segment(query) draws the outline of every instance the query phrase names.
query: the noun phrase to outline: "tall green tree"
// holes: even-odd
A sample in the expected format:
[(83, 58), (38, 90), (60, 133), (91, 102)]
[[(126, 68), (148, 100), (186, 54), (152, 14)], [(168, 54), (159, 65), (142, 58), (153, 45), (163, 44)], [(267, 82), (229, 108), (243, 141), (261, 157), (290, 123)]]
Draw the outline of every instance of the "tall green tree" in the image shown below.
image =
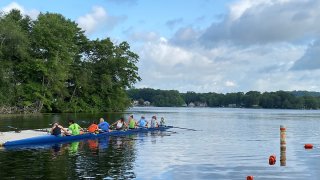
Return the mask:
[(40, 14), (35, 22), (31, 32), (33, 62), (34, 66), (33, 73), (34, 75), (29, 83), (26, 90), (32, 89), (35, 93), (34, 100), (38, 101), (40, 106), (44, 105), (46, 109), (50, 111), (55, 109), (59, 110), (59, 104), (64, 101), (65, 97), (69, 96), (69, 92), (67, 90), (68, 84), (65, 83), (69, 78), (71, 69), (76, 56), (80, 53), (78, 43), (84, 33), (77, 26), (77, 24), (59, 14), (49, 13), (44, 14)]
[(18, 94), (22, 87), (26, 79), (25, 74), (25, 67), (29, 59), (30, 59), (28, 50), (30, 43), (29, 44), (27, 25), (30, 19), (27, 17), (23, 18), (19, 11), (14, 10), (9, 13), (5, 15), (0, 18), (0, 82), (0, 88), (1, 92), (7, 92), (0, 95), (1, 104), (17, 104), (20, 102), (15, 100), (19, 96)]
[(133, 86), (133, 84), (140, 80), (136, 64), (139, 58), (138, 55), (131, 51), (128, 42), (122, 42), (119, 44), (115, 44), (108, 38), (100, 40), (89, 40), (75, 22), (70, 20), (59, 14), (53, 13), (41, 13), (36, 20), (32, 21), (28, 16), (22, 16), (18, 10), (13, 10), (9, 14), (0, 14), (0, 90), (8, 94), (0, 94), (0, 106), (8, 106), (15, 107), (24, 111), (31, 109), (36, 112), (42, 111), (47, 112), (113, 111), (122, 110), (129, 106), (130, 102), (125, 90)]

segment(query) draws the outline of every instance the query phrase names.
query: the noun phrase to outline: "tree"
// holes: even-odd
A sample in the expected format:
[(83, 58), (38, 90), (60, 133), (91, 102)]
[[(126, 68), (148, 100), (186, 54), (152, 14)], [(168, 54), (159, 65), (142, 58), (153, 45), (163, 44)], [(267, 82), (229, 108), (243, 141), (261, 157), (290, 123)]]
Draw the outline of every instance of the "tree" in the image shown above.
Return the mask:
[(19, 11), (13, 10), (11, 12), (5, 15), (0, 18), (0, 75), (1, 73), (0, 82), (0, 88), (1, 92), (6, 92), (6, 94), (0, 95), (1, 104), (6, 104), (4, 105), (13, 104), (20, 104), (14, 100), (18, 98), (18, 94), (22, 87), (22, 83), (26, 81), (25, 77), (26, 69), (26, 65), (29, 59), (29, 55), (28, 51), (29, 43), (27, 31), (23, 27), (23, 22), (28, 23), (29, 19), (27, 18), (23, 18)]
[[(49, 111), (54, 110), (60, 111), (59, 102), (64, 101), (64, 98), (70, 95), (66, 87), (70, 85), (66, 83), (70, 76), (70, 70), (76, 56), (80, 53), (79, 50), (78, 42), (83, 35), (81, 30), (77, 26), (77, 24), (59, 14), (49, 13), (40, 14), (34, 24), (31, 34), (32, 46), (35, 68), (33, 70), (34, 75), (32, 79), (33, 82), (28, 87), (37, 92), (34, 101), (39, 102), (40, 106), (44, 105)], [(38, 86), (33, 86), (35, 81)], [(40, 83), (42, 87), (39, 87)]]
[(5, 105), (13, 107), (17, 107), (23, 111), (27, 109), (32, 109), (37, 112), (42, 111), (46, 112), (117, 111), (122, 110), (130, 105), (130, 101), (126, 93), (126, 89), (131, 88), (137, 81), (141, 80), (138, 74), (138, 68), (135, 64), (138, 62), (139, 56), (130, 50), (130, 46), (126, 41), (119, 44), (114, 44), (109, 38), (100, 40), (88, 40), (83, 31), (79, 28), (75, 22), (68, 19), (59, 14), (51, 13), (41, 13), (36, 20), (32, 21), (28, 16), (22, 16), (18, 10), (14, 10), (7, 14), (0, 16), (0, 90), (8, 95), (0, 94), (0, 107)]
[(247, 92), (243, 98), (243, 100), (246, 108), (247, 107), (252, 107), (256, 105), (259, 105), (260, 97), (261, 93), (260, 95), (260, 92), (254, 91), (251, 91)]

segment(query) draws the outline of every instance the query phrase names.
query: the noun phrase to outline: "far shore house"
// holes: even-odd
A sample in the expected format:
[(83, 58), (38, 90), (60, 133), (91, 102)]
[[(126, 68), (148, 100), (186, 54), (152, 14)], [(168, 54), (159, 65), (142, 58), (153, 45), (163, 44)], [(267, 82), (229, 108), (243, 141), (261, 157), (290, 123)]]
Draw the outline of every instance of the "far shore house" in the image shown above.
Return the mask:
[(237, 106), (237, 104), (228, 104), (228, 107), (231, 108), (236, 108)]
[(138, 106), (139, 105), (139, 101), (135, 100), (132, 102), (133, 107), (134, 106)]
[(195, 107), (195, 104), (192, 102), (191, 101), (188, 105), (188, 107)]
[(148, 101), (144, 101), (144, 104), (142, 105), (146, 106), (150, 106), (151, 103)]
[(207, 103), (202, 103), (200, 102), (196, 104), (198, 105), (196, 106), (201, 107), (207, 107)]

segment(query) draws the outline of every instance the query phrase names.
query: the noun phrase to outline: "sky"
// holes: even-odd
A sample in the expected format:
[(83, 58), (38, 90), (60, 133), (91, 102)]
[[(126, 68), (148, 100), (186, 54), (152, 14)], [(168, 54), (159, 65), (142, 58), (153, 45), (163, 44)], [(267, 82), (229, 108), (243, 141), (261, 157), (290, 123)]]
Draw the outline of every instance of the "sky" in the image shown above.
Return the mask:
[(130, 44), (132, 51), (139, 55), (139, 75), (143, 80), (135, 84), (135, 88), (152, 88), (156, 89), (201, 92), (213, 92), (222, 93), (255, 91), (266, 92), (282, 90), (288, 91), (297, 90), (320, 91), (319, 79), (320, 75), (320, 13), (320, 0), (314, 0), (66, 0), (0, 0), (0, 11), (7, 12), (13, 9), (19, 9), (23, 14), (35, 19), (40, 12), (50, 12), (59, 13), (76, 22), (85, 32), (90, 39), (100, 39), (109, 37), (116, 43), (126, 41)]

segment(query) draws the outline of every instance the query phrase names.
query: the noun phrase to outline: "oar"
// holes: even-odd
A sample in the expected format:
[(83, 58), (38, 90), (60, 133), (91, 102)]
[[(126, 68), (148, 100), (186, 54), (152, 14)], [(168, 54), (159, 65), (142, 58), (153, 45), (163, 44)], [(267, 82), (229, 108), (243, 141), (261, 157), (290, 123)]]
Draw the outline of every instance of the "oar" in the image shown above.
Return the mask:
[(148, 127), (142, 126), (137, 125), (137, 127), (145, 129), (148, 129)]
[(193, 129), (180, 127), (173, 126), (167, 126), (165, 127), (174, 128), (181, 129), (193, 131), (202, 131), (200, 130)]
[[(148, 127), (138, 126), (138, 125), (136, 126), (144, 129), (148, 129)], [(164, 131), (167, 132), (176, 133), (178, 132), (167, 130)], [(165, 126), (168, 127), (172, 127), (170, 126)]]
[(49, 132), (49, 130), (47, 129), (33, 129), (33, 131), (45, 132)]
[(20, 133), (22, 131), (17, 128), (11, 126), (7, 126), (8, 128), (15, 129), (13, 130), (17, 133)]

